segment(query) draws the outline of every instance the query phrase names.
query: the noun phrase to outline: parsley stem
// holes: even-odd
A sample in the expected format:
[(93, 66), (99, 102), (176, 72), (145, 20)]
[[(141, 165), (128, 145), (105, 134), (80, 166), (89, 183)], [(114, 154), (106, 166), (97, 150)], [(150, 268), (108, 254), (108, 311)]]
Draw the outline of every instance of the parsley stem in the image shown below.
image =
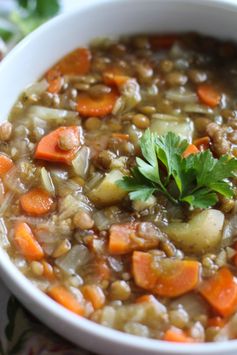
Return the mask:
[(167, 190), (163, 185), (161, 182), (160, 184), (161, 191), (172, 203), (177, 204), (178, 204), (178, 200), (175, 199)]

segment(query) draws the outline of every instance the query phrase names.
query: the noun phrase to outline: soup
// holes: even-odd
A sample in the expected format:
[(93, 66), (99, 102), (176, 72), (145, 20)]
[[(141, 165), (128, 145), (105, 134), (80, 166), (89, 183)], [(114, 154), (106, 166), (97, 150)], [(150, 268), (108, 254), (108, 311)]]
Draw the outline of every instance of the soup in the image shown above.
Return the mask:
[(57, 63), (37, 82), (26, 88), (13, 108), (8, 121), (0, 125), (0, 212), (1, 244), (7, 251), (15, 265), (40, 289), (72, 312), (108, 327), (139, 336), (175, 342), (199, 342), (220, 341), (237, 338), (237, 241), (236, 204), (237, 136), (236, 85), (237, 81), (236, 44), (194, 34), (123, 37), (117, 41), (103, 39), (94, 41), (89, 48), (78, 48)]

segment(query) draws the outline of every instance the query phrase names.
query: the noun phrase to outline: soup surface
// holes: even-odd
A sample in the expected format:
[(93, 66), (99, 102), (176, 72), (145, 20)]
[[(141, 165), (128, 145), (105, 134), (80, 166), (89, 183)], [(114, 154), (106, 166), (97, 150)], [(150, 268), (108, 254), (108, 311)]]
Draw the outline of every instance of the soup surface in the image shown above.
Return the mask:
[(194, 34), (170, 35), (123, 37), (119, 41), (97, 40), (87, 48), (80, 48), (69, 54), (48, 71), (41, 80), (26, 89), (13, 108), (8, 121), (0, 125), (0, 226), (1, 244), (7, 251), (15, 265), (35, 284), (57, 302), (70, 310), (105, 326), (139, 336), (178, 342), (199, 342), (220, 341), (237, 338), (237, 228), (236, 205), (237, 137), (237, 49), (235, 45)]

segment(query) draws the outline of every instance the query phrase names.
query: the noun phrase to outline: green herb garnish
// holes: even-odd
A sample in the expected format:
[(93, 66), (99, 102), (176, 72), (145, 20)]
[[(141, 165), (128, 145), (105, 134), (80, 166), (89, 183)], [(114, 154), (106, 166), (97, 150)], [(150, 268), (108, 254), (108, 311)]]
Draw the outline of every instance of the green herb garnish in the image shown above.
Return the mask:
[(129, 193), (130, 200), (147, 200), (149, 197), (157, 192), (161, 192), (166, 196), (174, 203), (181, 203), (185, 202), (195, 208), (207, 208), (216, 204), (218, 200), (217, 193), (229, 198), (233, 196), (234, 192), (231, 183), (228, 179), (235, 176), (237, 169), (237, 159), (224, 155), (219, 159), (215, 159), (209, 149), (203, 152), (183, 158), (182, 155), (189, 143), (170, 131), (164, 136), (159, 136), (147, 130), (143, 135), (140, 143), (142, 158), (136, 157), (136, 165), (131, 171), (131, 176), (127, 176), (118, 181), (118, 185)]
[(8, 17), (4, 16), (4, 20), (1, 25), (0, 32), (0, 36), (3, 40), (7, 42), (11, 40), (19, 41), (22, 38), (28, 34), (50, 18), (54, 16), (59, 12), (60, 8), (60, 0), (15, 0), (18, 6), (16, 10), (10, 13)]

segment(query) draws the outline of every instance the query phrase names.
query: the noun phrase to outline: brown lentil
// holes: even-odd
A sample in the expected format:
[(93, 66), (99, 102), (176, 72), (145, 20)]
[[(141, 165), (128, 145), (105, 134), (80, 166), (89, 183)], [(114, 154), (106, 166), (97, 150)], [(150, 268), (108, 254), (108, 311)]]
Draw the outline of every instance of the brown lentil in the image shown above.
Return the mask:
[(89, 131), (91, 131), (99, 129), (101, 126), (101, 120), (99, 118), (95, 117), (91, 117), (87, 119), (86, 118), (85, 124), (84, 122), (85, 128)]
[(148, 117), (144, 115), (140, 114), (136, 114), (133, 118), (132, 121), (135, 125), (137, 127), (141, 129), (145, 129), (149, 127), (150, 125), (150, 121)]
[(168, 85), (173, 86), (182, 86), (186, 84), (188, 79), (187, 76), (182, 73), (178, 71), (174, 71), (169, 73), (166, 75), (166, 80), (168, 84)]

